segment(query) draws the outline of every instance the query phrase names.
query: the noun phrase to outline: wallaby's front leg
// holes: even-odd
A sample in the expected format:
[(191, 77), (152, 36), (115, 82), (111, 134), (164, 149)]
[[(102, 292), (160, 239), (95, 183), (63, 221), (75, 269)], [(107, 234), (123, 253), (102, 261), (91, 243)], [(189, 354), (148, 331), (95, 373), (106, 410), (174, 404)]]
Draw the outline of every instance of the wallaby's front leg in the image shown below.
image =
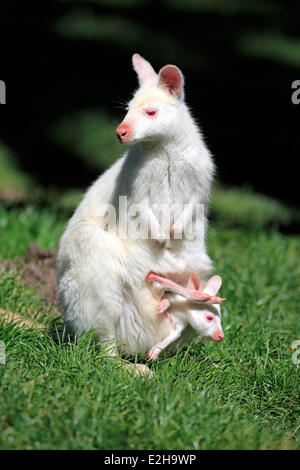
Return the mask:
[(178, 339), (179, 339), (184, 329), (184, 325), (176, 321), (175, 326), (175, 327), (169, 335), (164, 340), (159, 343), (158, 343), (151, 348), (148, 354), (148, 359), (152, 361), (156, 360), (161, 351), (165, 349), (172, 343)]
[(190, 204), (185, 205), (183, 210), (181, 214), (171, 226), (170, 229), (170, 233), (171, 239), (180, 239), (180, 240), (187, 236), (191, 232), (192, 228), (191, 226), (193, 217), (194, 208), (194, 204), (190, 202)]
[(170, 238), (170, 233), (166, 233), (164, 227), (160, 223), (152, 209), (149, 205), (143, 203), (143, 207), (141, 211), (139, 211), (139, 215), (142, 228), (143, 237), (149, 237), (153, 240), (160, 246), (165, 246), (169, 242)]

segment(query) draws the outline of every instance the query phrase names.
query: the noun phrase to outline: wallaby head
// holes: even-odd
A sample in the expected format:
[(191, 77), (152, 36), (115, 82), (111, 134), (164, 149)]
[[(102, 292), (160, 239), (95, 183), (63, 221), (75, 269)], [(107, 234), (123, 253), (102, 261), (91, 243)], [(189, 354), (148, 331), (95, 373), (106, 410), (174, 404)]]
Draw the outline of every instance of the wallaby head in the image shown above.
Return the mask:
[[(188, 320), (191, 326), (204, 337), (205, 337), (217, 342), (223, 340), (224, 336), (221, 324), (221, 313), (219, 304), (212, 304), (198, 303), (200, 304), (191, 303), (188, 313)], [(216, 275), (209, 279), (203, 288), (200, 283), (200, 280), (196, 273), (193, 273), (189, 280), (188, 287), (194, 290), (198, 290), (213, 296), (216, 296), (221, 286), (222, 282), (221, 277)]]
[(131, 144), (144, 141), (157, 141), (172, 137), (172, 134), (178, 131), (182, 117), (184, 98), (184, 79), (182, 74), (178, 67), (174, 65), (165, 65), (157, 75), (150, 63), (143, 58), (138, 54), (134, 54), (132, 58), (133, 67), (137, 74), (139, 84), (139, 88), (135, 93), (128, 105), (128, 111), (124, 119), (115, 131), (121, 143), (127, 144)]

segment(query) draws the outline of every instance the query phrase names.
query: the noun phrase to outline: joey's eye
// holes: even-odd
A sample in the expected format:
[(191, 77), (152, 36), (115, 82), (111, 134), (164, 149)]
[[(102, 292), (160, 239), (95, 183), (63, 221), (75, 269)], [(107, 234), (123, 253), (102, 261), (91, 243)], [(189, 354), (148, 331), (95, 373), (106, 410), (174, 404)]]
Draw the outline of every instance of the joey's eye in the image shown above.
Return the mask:
[(214, 320), (214, 316), (209, 314), (206, 315), (206, 320), (210, 322)]
[(157, 109), (153, 108), (146, 108), (143, 110), (145, 115), (148, 117), (152, 117), (152, 118), (156, 116), (157, 114)]

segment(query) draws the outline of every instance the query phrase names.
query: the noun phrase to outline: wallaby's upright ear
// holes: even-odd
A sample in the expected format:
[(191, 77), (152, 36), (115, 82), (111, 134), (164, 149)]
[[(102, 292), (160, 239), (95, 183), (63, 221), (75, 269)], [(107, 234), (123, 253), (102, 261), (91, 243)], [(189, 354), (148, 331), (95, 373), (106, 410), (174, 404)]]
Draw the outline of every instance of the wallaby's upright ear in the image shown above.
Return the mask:
[(159, 85), (174, 97), (183, 97), (183, 92), (184, 80), (183, 75), (178, 67), (173, 65), (166, 65), (160, 70), (159, 75)]
[(203, 292), (208, 294), (212, 296), (215, 296), (219, 290), (221, 286), (222, 282), (222, 278), (220, 276), (216, 275), (214, 276), (208, 280), (203, 291)]
[(189, 278), (188, 282), (188, 286), (187, 286), (189, 289), (196, 290), (200, 291), (201, 287), (201, 284), (199, 276), (195, 273), (192, 273), (190, 277)]
[(145, 85), (144, 84), (153, 82), (153, 83), (157, 81), (158, 76), (149, 62), (139, 55), (140, 54), (135, 53), (132, 58), (133, 67), (137, 74), (139, 83), (140, 86)]

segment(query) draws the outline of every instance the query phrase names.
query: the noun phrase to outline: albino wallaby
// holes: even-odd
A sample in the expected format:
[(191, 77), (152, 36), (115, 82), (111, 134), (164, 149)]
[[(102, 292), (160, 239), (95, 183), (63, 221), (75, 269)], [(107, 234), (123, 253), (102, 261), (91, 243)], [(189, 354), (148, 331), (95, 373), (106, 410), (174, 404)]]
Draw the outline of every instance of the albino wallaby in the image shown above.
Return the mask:
[(217, 342), (222, 341), (224, 334), (221, 325), (221, 313), (219, 304), (227, 299), (215, 297), (222, 284), (222, 280), (220, 276), (214, 276), (208, 280), (206, 284), (202, 287), (199, 276), (194, 272), (190, 277), (188, 283), (188, 287), (185, 289), (173, 282), (151, 273), (147, 277), (153, 284), (153, 288), (162, 295), (162, 290), (168, 291), (168, 293), (164, 293), (163, 298), (159, 303), (157, 309), (157, 314), (160, 315), (166, 313), (172, 325), (169, 335), (163, 340), (151, 348), (148, 354), (148, 359), (154, 361), (162, 351), (169, 349), (174, 350), (194, 337), (195, 335), (200, 334), (200, 340), (207, 338)]
[[(119, 347), (119, 351), (131, 354), (148, 352), (150, 347), (166, 338), (170, 331), (170, 322), (166, 315), (156, 315), (157, 302), (147, 284), (146, 277), (151, 270), (186, 286), (190, 275), (195, 271), (204, 282), (213, 265), (206, 252), (204, 239), (206, 222), (205, 209), (196, 223), (196, 236), (178, 238), (175, 234), (181, 232), (188, 216), (194, 224), (197, 207), (205, 208), (208, 202), (214, 167), (211, 156), (195, 123), (184, 101), (184, 80), (181, 71), (175, 65), (165, 65), (157, 75), (150, 63), (135, 53), (132, 60), (140, 86), (128, 105), (128, 112), (116, 132), (121, 143), (130, 145), (129, 150), (101, 176), (89, 189), (69, 222), (60, 242), (57, 261), (58, 293), (66, 327), (79, 337), (85, 332), (93, 330), (96, 340), (102, 343), (109, 341)], [(127, 229), (128, 221), (132, 225), (137, 220), (137, 211), (142, 225), (151, 226), (151, 236), (133, 236)], [(173, 213), (161, 217), (161, 208), (177, 205), (182, 208), (189, 203), (189, 212), (184, 211), (176, 218)], [(113, 207), (117, 214), (117, 225), (109, 223), (107, 216)], [(126, 201), (126, 208), (119, 207)]]

